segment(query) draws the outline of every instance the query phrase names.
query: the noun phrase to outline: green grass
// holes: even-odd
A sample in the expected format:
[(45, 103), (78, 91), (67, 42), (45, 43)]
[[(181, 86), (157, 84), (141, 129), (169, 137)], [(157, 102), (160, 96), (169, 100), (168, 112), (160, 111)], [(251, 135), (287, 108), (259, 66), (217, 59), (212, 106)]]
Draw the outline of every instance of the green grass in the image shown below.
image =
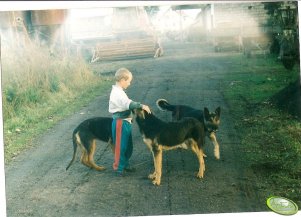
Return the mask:
[(274, 104), (272, 99), (283, 89), (290, 85), (297, 82), (299, 78), (299, 67), (297, 64), (292, 71), (287, 71), (281, 63), (275, 61), (275, 58), (271, 57), (269, 59), (234, 57), (231, 72), (225, 79), (223, 85), (223, 93), (226, 100), (234, 117), (236, 130), (239, 130), (241, 137), (241, 145), (240, 149), (244, 154), (249, 166), (256, 174), (262, 182), (257, 186), (266, 197), (274, 195), (287, 197), (297, 202), (300, 207), (301, 183), (301, 124), (295, 117), (281, 110)]
[(38, 104), (34, 107), (29, 106), (24, 108), (20, 110), (18, 114), (12, 118), (8, 120), (4, 120), (4, 132), (5, 154), (5, 162), (8, 163), (16, 156), (21, 152), (32, 145), (32, 141), (38, 136), (46, 130), (52, 127), (59, 121), (63, 119), (67, 116), (72, 114), (82, 107), (86, 105), (90, 102), (95, 98), (105, 91), (111, 86), (111, 82), (103, 81), (97, 85), (77, 94), (76, 94), (71, 97), (66, 98), (62, 96), (57, 96), (55, 100), (51, 102), (40, 104)]
[[(43, 132), (51, 127), (66, 116), (70, 115), (100, 95), (110, 87), (111, 83), (104, 79), (100, 76), (93, 73), (89, 66), (82, 58), (70, 55), (59, 54), (55, 57), (50, 55), (47, 50), (33, 46), (17, 50), (18, 54), (11, 52), (3, 52), (2, 59), (2, 82), (3, 115), (4, 121), (4, 140), (5, 162), (7, 164), (17, 155), (25, 149), (32, 145), (32, 141)], [(23, 58), (16, 58), (19, 54)]]

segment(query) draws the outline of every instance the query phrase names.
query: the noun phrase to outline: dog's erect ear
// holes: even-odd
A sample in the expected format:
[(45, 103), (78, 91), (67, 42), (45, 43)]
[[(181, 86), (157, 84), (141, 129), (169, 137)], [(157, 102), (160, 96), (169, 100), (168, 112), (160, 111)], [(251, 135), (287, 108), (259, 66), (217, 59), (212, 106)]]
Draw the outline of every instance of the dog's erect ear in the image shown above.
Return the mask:
[(141, 110), (141, 116), (144, 120), (145, 118), (145, 112), (142, 108)]
[(219, 107), (217, 108), (216, 108), (215, 112), (218, 117), (219, 118), (220, 118), (221, 110), (221, 108)]
[(137, 113), (137, 109), (133, 109), (132, 112), (132, 113), (136, 115)]
[(142, 109), (137, 109), (138, 113), (138, 116), (143, 119), (145, 119), (145, 111)]
[(145, 119), (145, 117), (144, 110), (142, 109), (134, 109), (134, 114), (138, 117), (144, 119)]
[(210, 115), (209, 111), (207, 107), (205, 107), (204, 110), (204, 116), (205, 120), (209, 120), (210, 119)]

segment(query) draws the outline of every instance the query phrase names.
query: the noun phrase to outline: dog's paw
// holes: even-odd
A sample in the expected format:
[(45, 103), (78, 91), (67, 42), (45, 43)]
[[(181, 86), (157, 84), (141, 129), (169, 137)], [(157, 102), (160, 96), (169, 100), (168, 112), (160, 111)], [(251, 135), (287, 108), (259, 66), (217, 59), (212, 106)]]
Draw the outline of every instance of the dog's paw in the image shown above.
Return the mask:
[(221, 159), (220, 158), (220, 153), (218, 148), (214, 149), (214, 155), (217, 160)]
[(199, 173), (201, 172), (197, 173), (196, 177), (200, 179), (202, 179), (204, 177), (204, 173)]
[(199, 169), (198, 174), (197, 172), (196, 177), (201, 179), (202, 178), (204, 177), (205, 167), (204, 165), (203, 167)]
[(101, 171), (106, 170), (106, 168), (102, 166), (98, 166), (95, 168), (97, 171)]
[(161, 180), (156, 179), (152, 181), (153, 185), (159, 186), (161, 184)]
[(215, 158), (218, 160), (220, 160), (220, 156), (219, 153), (217, 154), (215, 154)]
[(156, 173), (155, 172), (151, 174), (149, 174), (148, 178), (151, 179), (155, 179), (156, 177)]

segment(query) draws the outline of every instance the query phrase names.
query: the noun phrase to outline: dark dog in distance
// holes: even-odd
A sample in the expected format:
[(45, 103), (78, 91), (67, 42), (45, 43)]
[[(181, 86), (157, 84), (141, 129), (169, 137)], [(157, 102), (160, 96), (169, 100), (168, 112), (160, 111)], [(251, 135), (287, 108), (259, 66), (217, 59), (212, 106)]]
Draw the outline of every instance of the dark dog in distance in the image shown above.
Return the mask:
[(149, 114), (141, 109), (136, 109), (135, 111), (137, 123), (144, 142), (148, 147), (153, 155), (154, 165), (154, 172), (148, 176), (152, 181), (154, 185), (161, 185), (162, 167), (162, 152), (166, 150), (171, 150), (179, 148), (186, 149), (191, 149), (196, 155), (198, 159), (199, 163), (199, 170), (197, 174), (198, 179), (204, 177), (205, 166), (204, 157), (206, 157), (203, 150), (203, 146), (205, 141), (205, 136), (204, 125), (195, 118), (185, 118), (178, 122), (165, 122), (157, 118), (153, 113)]
[(81, 151), (81, 155), (80, 159), (81, 163), (90, 168), (100, 171), (105, 169), (105, 167), (96, 165), (94, 161), (94, 156), (96, 148), (96, 140), (101, 140), (99, 141), (107, 142), (111, 147), (114, 154), (114, 147), (112, 143), (112, 118), (106, 117), (96, 117), (85, 120), (78, 125), (74, 130), (72, 135), (73, 145), (73, 156), (71, 161), (66, 168), (67, 171), (71, 165), (74, 161), (77, 153), (77, 148), (80, 147)]
[(216, 137), (216, 133), (220, 124), (221, 107), (216, 108), (215, 112), (209, 112), (208, 108), (205, 107), (203, 111), (198, 109), (196, 109), (186, 105), (173, 105), (169, 103), (166, 99), (158, 99), (156, 102), (157, 107), (162, 111), (171, 111), (172, 113), (172, 120), (174, 121), (178, 121), (184, 119), (182, 118), (191, 117), (195, 118), (198, 120), (204, 125), (205, 129), (206, 136), (210, 139), (214, 146), (214, 154), (216, 159), (220, 159), (220, 151), (219, 144), (217, 141)]

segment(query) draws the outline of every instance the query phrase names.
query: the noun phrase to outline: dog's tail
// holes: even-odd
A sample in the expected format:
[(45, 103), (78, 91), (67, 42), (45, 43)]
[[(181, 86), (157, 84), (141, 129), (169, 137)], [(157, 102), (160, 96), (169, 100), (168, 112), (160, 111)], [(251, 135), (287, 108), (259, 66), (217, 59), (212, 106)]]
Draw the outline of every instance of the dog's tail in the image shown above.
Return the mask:
[(174, 105), (169, 104), (167, 100), (165, 99), (158, 99), (156, 102), (157, 107), (162, 111), (174, 111), (175, 107)]
[(77, 144), (76, 131), (74, 131), (72, 136), (73, 142), (73, 150), (74, 150), (72, 159), (66, 168), (66, 172), (67, 171), (74, 161), (76, 156), (77, 148), (78, 145)]

